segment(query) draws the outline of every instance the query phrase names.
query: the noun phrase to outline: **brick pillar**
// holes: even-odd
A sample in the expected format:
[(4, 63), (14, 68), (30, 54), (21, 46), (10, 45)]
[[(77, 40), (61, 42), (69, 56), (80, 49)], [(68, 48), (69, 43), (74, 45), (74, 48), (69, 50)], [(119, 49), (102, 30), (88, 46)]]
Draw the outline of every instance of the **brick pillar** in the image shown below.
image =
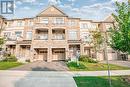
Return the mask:
[(52, 62), (52, 48), (50, 46), (48, 49), (47, 60), (47, 62)]
[(16, 44), (16, 51), (15, 55), (18, 59), (20, 56), (20, 45)]
[(65, 59), (68, 60), (69, 58), (69, 49), (68, 45), (65, 49)]
[(80, 55), (84, 55), (84, 47), (81, 43), (80, 46)]

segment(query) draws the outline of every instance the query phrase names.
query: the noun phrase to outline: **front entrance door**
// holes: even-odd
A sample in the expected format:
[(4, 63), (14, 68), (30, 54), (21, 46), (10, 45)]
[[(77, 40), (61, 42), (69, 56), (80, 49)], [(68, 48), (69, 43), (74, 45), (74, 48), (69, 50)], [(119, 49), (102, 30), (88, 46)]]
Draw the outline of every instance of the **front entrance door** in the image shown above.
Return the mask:
[(39, 59), (38, 60), (48, 61), (47, 60), (47, 50), (40, 50), (39, 53)]

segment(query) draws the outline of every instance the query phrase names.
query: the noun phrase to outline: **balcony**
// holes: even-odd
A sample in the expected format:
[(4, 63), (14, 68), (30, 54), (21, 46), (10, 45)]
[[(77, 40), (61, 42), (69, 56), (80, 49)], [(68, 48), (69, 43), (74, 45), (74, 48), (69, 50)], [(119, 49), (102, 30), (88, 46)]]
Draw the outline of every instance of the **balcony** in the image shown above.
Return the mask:
[(63, 29), (53, 29), (52, 32), (52, 40), (65, 40), (65, 30)]
[(35, 31), (35, 35), (34, 40), (48, 40), (48, 29), (38, 29)]

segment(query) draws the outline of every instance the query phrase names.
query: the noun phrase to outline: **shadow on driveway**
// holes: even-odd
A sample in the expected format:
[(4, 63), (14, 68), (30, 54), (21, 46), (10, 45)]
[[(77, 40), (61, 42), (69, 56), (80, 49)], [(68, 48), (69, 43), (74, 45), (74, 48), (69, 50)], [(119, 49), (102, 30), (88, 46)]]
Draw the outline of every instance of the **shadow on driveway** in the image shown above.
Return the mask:
[(37, 61), (35, 62), (29, 63), (21, 66), (10, 69), (10, 70), (14, 70), (27, 71), (68, 71), (69, 69), (65, 63), (66, 62), (61, 61), (55, 62), (47, 62), (41, 61)]

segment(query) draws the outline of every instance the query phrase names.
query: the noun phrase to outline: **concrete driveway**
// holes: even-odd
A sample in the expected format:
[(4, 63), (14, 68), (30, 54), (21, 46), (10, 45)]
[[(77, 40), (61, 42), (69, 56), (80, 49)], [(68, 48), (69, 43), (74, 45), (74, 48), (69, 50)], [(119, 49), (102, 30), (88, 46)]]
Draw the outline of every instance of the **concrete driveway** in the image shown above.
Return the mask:
[[(130, 61), (109, 61), (110, 64), (113, 64), (126, 67), (130, 67)], [(106, 63), (106, 61), (102, 61), (101, 63)]]
[(68, 71), (69, 70), (66, 64), (64, 64), (66, 63), (62, 61), (54, 62), (47, 62), (41, 61), (37, 61), (35, 62), (26, 64), (15, 68), (10, 69), (10, 70), (14, 70), (27, 71)]

